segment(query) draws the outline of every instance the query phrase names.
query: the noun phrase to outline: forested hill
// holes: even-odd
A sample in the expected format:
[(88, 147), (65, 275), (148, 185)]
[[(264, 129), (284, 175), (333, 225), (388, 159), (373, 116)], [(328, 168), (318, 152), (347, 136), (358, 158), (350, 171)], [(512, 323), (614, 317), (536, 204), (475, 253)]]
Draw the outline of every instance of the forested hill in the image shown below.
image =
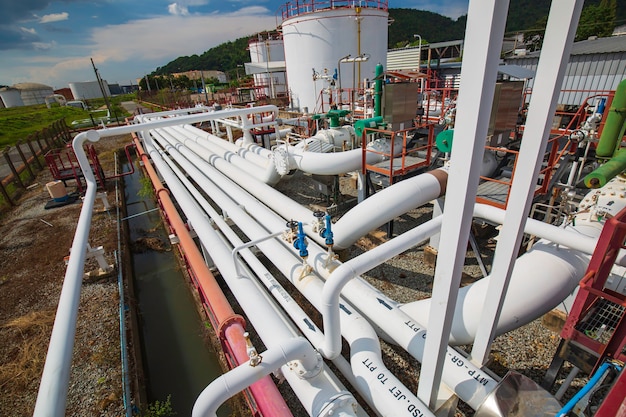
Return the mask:
[[(419, 34), (424, 42), (429, 43), (463, 39), (466, 23), (466, 16), (462, 16), (455, 20), (432, 12), (414, 9), (391, 8), (388, 12), (393, 23), (389, 26), (388, 45), (389, 49), (418, 44), (413, 34)], [(249, 62), (248, 41), (251, 35), (219, 45), (199, 55), (180, 57), (155, 70), (152, 75), (162, 75), (193, 70), (217, 70), (234, 73), (238, 65)], [(613, 27), (626, 24), (626, 0), (585, 0), (580, 26), (590, 29), (580, 35), (580, 39), (586, 39), (589, 35), (608, 36), (612, 32)], [(507, 33), (530, 31), (541, 31), (545, 25), (550, 6), (552, 0), (510, 0), (510, 5), (506, 28)], [(611, 10), (612, 17), (607, 18), (606, 10)], [(605, 19), (613, 23), (608, 25), (601, 23)], [(558, 4), (559, 0), (553, 0)]]

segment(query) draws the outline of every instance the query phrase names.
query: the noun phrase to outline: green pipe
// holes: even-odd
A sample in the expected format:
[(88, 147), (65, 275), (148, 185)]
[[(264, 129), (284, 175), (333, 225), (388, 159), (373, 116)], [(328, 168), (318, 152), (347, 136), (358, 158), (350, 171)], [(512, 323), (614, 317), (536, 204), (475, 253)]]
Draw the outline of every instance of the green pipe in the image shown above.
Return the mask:
[(604, 186), (610, 180), (623, 172), (626, 168), (626, 148), (618, 150), (614, 157), (589, 174), (584, 179), (585, 185), (589, 188), (599, 188)]
[(626, 79), (621, 81), (616, 90), (600, 139), (596, 149), (596, 157), (607, 158), (612, 156), (617, 152), (624, 134), (624, 127), (626, 119)]
[(376, 65), (375, 72), (375, 78), (374, 107), (374, 117), (381, 116), (382, 96), (383, 76), (382, 78), (383, 72), (383, 65), (379, 63)]
[(383, 123), (383, 116), (377, 116), (372, 118), (358, 120), (354, 123), (354, 127), (355, 131), (357, 137), (361, 137), (365, 128), (376, 128), (378, 125)]

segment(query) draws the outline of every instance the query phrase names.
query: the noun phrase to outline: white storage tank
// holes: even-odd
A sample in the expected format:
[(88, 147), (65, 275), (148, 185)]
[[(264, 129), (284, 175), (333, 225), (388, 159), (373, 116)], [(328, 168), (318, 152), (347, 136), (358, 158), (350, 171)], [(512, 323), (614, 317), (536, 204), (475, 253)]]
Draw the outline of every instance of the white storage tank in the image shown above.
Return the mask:
[[(70, 82), (69, 87), (75, 100), (86, 100), (98, 98), (103, 98), (102, 92), (98, 81), (87, 81), (85, 82)], [(108, 83), (104, 80), (102, 81), (105, 93), (107, 97), (111, 96), (109, 89)]]
[(9, 87), (0, 88), (0, 108), (8, 108), (15, 107), (24, 106), (24, 103), (21, 97), (20, 91), (17, 89)]
[(54, 94), (53, 88), (49, 86), (43, 84), (35, 83), (20, 83), (12, 85), (12, 87), (20, 91), (21, 98), (25, 106), (40, 104), (45, 104), (45, 99), (49, 96)]
[(257, 94), (261, 93), (266, 96), (272, 98), (280, 97), (285, 95), (287, 90), (286, 83), (286, 77), (284, 69), (278, 69), (284, 66), (285, 54), (282, 37), (280, 33), (263, 33), (258, 35), (256, 39), (250, 39), (248, 48), (250, 55), (251, 63), (257, 65), (248, 66), (256, 71), (253, 75), (254, 80), (254, 84), (257, 89)]
[[(365, 77), (370, 80), (374, 77), (376, 64), (386, 64), (388, 32), (388, 2), (348, 1), (335, 1), (330, 3), (330, 7), (323, 8), (314, 2), (309, 3), (299, 2), (288, 3), (281, 8), (282, 16), (282, 28), (287, 76), (292, 107), (311, 112), (328, 111), (330, 105), (338, 101), (337, 90), (339, 83), (344, 91), (343, 97), (347, 97), (345, 90), (359, 87)], [(339, 64), (340, 59), (348, 56), (352, 59), (360, 57), (358, 61)]]

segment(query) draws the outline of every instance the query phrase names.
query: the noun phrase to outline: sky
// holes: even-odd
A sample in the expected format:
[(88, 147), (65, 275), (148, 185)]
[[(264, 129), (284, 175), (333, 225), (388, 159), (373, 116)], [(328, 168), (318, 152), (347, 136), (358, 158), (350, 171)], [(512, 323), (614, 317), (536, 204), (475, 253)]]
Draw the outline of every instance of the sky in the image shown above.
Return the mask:
[[(92, 81), (96, 79), (91, 60), (105, 81), (122, 85), (136, 84), (136, 80), (180, 56), (199, 54), (225, 42), (248, 36), (260, 31), (275, 29), (279, 23), (277, 13), (287, 0), (116, 0), (0, 0), (0, 85), (11, 85), (22, 82), (33, 82), (45, 84), (57, 89), (67, 87), (69, 82)], [(413, 8), (435, 12), (455, 19), (466, 13), (468, 0), (389, 0), (389, 8)]]

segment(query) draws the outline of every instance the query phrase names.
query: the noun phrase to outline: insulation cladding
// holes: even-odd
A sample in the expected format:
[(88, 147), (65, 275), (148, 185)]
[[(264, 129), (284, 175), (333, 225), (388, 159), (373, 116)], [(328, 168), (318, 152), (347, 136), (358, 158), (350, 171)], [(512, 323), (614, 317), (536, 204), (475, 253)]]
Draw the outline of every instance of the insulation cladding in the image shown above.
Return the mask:
[[(328, 111), (330, 105), (336, 102), (337, 93), (335, 89), (340, 85), (343, 91), (359, 87), (364, 79), (374, 79), (376, 64), (386, 63), (388, 32), (388, 12), (386, 3), (376, 2), (370, 8), (368, 2), (340, 3), (346, 7), (338, 6), (336, 1), (332, 9), (315, 9), (315, 2), (312, 8), (292, 9), (287, 8), (289, 15), (283, 20), (282, 29), (285, 53), (285, 62), (292, 107), (311, 112)], [(349, 55), (353, 58), (364, 55), (370, 56), (367, 61), (339, 63), (342, 58)], [(342, 80), (338, 80), (339, 73)]]
[(282, 39), (278, 34), (265, 37), (259, 36), (259, 38), (249, 42), (249, 47), (251, 62), (259, 65), (259, 69), (266, 63), (267, 71), (263, 73), (257, 73), (253, 74), (255, 86), (263, 88), (259, 91), (268, 97), (274, 98), (278, 95), (284, 95), (286, 92), (286, 79), (285, 72), (272, 70), (270, 63), (285, 60), (285, 53)]

